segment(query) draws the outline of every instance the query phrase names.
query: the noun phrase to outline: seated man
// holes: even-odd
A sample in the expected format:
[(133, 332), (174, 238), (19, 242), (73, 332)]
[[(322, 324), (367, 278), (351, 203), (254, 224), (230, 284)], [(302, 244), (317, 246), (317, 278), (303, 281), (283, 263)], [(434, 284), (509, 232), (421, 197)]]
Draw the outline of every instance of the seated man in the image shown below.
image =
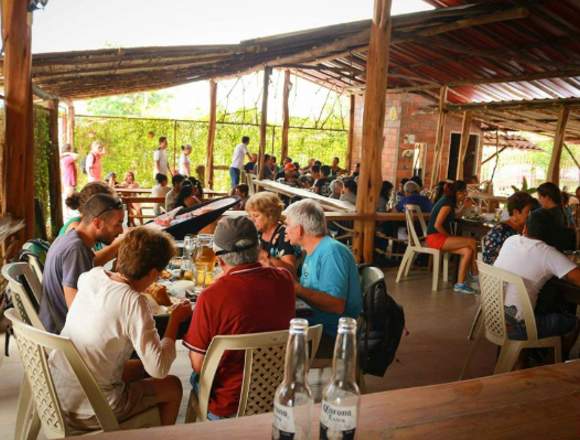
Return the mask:
[(165, 211), (168, 212), (176, 208), (176, 204), (177, 198), (179, 194), (183, 183), (186, 179), (185, 175), (177, 174), (172, 177), (172, 189), (166, 194), (165, 199)]
[(314, 311), (308, 319), (311, 325), (323, 324), (323, 337), (319, 351), (319, 357), (323, 358), (332, 357), (339, 317), (348, 317), (357, 318), (362, 310), (362, 298), (357, 267), (351, 251), (343, 244), (327, 236), (327, 227), (324, 213), (319, 204), (312, 200), (305, 199), (291, 204), (286, 211), (286, 235), (291, 244), (301, 246), (307, 254), (302, 267), (300, 282), (295, 284), (296, 295), (313, 307)]
[[(539, 291), (552, 276), (563, 278), (580, 287), (580, 268), (570, 261), (566, 256), (544, 242), (543, 238), (549, 235), (551, 224), (549, 214), (541, 210), (530, 213), (522, 235), (515, 235), (508, 238), (504, 243), (495, 262), (494, 266), (511, 272), (523, 278), (531, 304), (535, 309)], [(577, 329), (577, 320), (575, 315), (564, 313), (541, 313), (536, 310), (535, 315), (537, 330), (539, 338), (569, 334)], [(505, 304), (509, 335), (511, 339), (526, 339), (526, 334), (525, 326), (516, 295), (514, 286), (508, 285), (506, 289)], [(563, 345), (564, 354), (571, 347)]]
[[(168, 186), (168, 179), (165, 174), (157, 173), (155, 177), (156, 185), (152, 189), (151, 193), (151, 197), (155, 197), (156, 198), (160, 197), (165, 198), (168, 193), (170, 192), (170, 188)], [(153, 206), (154, 214), (157, 216), (162, 213), (162, 208), (164, 208), (165, 204), (155, 203)]]
[(95, 255), (92, 249), (97, 241), (109, 244), (123, 232), (122, 224), (124, 218), (123, 203), (115, 197), (108, 194), (95, 194), (80, 208), (81, 214), (81, 221), (77, 227), (68, 231), (65, 235), (58, 237), (51, 246), (47, 254), (43, 279), (43, 294), (40, 305), (39, 317), (48, 332), (59, 334), (64, 326), (67, 313), (77, 292), (77, 284), (79, 276), (93, 268)]
[(404, 196), (399, 201), (396, 206), (396, 210), (399, 212), (404, 212), (406, 204), (417, 205), (421, 208), (421, 211), (426, 213), (431, 212), (432, 204), (430, 200), (425, 196), (420, 194), (421, 189), (419, 185), (413, 180), (408, 180), (403, 186)]
[[(319, 167), (319, 171), (320, 170), (315, 179), (312, 189), (315, 193), (326, 196), (330, 195), (330, 184), (331, 180), (330, 177), (331, 173), (331, 169), (328, 165), (323, 165)], [(313, 172), (314, 174), (315, 167), (313, 167)]]
[[(214, 245), (219, 264), (224, 272), (198, 298), (189, 330), (183, 340), (184, 345), (191, 350), (190, 357), (193, 370), (192, 385), (197, 393), (197, 376), (201, 370), (206, 352), (214, 336), (219, 335), (235, 335), (288, 329), (290, 320), (295, 316), (295, 299), (292, 274), (284, 268), (264, 267), (258, 263), (259, 251), (258, 231), (252, 222), (248, 217), (226, 218), (219, 222), (215, 230)], [(244, 352), (237, 351), (225, 353), (220, 363), (214, 382), (207, 416), (209, 420), (235, 416), (238, 408), (244, 361)]]
[[(122, 421), (151, 407), (158, 406), (162, 425), (174, 424), (178, 413), (182, 396), (181, 381), (176, 377), (167, 375), (176, 356), (175, 341), (180, 323), (191, 316), (191, 306), (188, 301), (180, 304), (171, 312), (163, 340), (159, 338), (147, 298), (142, 294), (159, 276), (175, 253), (171, 238), (164, 233), (143, 227), (130, 231), (120, 245), (117, 273), (109, 272), (99, 266), (81, 275), (78, 284), (79, 289), (74, 302), (70, 308), (62, 334), (70, 338), (96, 380), (118, 420)], [(55, 350), (50, 356), (50, 367), (63, 409), (70, 424), (80, 429), (98, 429), (100, 425), (86, 395), (76, 380), (63, 353)], [(139, 356), (139, 360), (129, 360), (134, 351)], [(146, 371), (151, 377), (144, 379)]]
[(504, 222), (499, 223), (492, 228), (483, 238), (483, 261), (487, 264), (493, 265), (506, 239), (513, 235), (521, 233), (524, 227), (530, 211), (534, 205), (535, 199), (526, 192), (516, 192), (509, 197), (507, 203), (508, 212), (510, 217)]

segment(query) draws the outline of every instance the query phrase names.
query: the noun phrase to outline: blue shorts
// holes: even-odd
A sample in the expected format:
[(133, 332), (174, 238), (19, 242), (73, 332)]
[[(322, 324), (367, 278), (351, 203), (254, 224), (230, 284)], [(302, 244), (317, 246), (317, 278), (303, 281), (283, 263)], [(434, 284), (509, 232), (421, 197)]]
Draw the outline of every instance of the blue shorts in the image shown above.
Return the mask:
[[(190, 377), (190, 383), (192, 386), (192, 392), (194, 392), (198, 397), (199, 393), (199, 375), (194, 371), (192, 371), (192, 373)], [(216, 415), (208, 411), (207, 415), (207, 419), (210, 421), (214, 421), (228, 418), (230, 417), (220, 416)]]

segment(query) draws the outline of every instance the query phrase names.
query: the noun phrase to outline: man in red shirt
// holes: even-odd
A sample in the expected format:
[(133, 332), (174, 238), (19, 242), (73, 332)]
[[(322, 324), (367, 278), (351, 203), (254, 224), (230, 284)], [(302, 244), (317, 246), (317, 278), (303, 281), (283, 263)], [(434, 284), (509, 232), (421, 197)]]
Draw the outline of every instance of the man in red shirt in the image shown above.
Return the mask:
[[(190, 351), (190, 357), (193, 370), (192, 385), (197, 391), (197, 376), (200, 372), (206, 351), (213, 337), (217, 335), (234, 335), (287, 329), (295, 313), (295, 299), (293, 277), (286, 269), (261, 266), (258, 262), (259, 248), (258, 234), (253, 222), (246, 217), (221, 219), (216, 228), (214, 238), (214, 246), (223, 275), (216, 279), (214, 283), (204, 290), (199, 297), (194, 310), (191, 323), (183, 342)], [(233, 416), (237, 414), (244, 362), (244, 354), (241, 350), (224, 353), (215, 377), (209, 403), (208, 419), (213, 420)]]

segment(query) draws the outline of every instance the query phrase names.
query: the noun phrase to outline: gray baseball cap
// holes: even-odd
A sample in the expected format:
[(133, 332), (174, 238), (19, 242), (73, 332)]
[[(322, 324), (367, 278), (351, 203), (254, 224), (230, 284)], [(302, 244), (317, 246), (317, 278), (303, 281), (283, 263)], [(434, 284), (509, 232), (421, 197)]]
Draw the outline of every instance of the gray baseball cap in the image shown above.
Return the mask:
[(240, 216), (238, 217), (226, 217), (219, 221), (214, 232), (214, 243), (217, 248), (216, 255), (221, 255), (234, 252), (238, 252), (256, 247), (259, 241), (258, 232), (253, 222), (247, 216)]

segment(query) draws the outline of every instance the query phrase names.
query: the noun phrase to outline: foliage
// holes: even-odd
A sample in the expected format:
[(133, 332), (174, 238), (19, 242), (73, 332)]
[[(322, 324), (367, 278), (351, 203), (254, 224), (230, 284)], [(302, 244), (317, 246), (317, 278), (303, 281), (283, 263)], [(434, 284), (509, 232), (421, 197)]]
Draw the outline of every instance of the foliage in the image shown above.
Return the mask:
[[(137, 181), (143, 186), (153, 186), (153, 154), (159, 136), (167, 136), (169, 145), (168, 150), (168, 157), (172, 165), (176, 164), (179, 157), (181, 145), (191, 144), (193, 148), (190, 158), (193, 172), (198, 165), (205, 165), (207, 156), (208, 117), (200, 121), (194, 121), (159, 119), (119, 118), (77, 116), (75, 120), (75, 144), (82, 157), (87, 154), (92, 140), (99, 139), (104, 143), (107, 153), (103, 159), (103, 170), (105, 174), (111, 171), (116, 172), (118, 180), (122, 179), (125, 171), (130, 170), (135, 171)], [(214, 171), (214, 187), (219, 190), (229, 190), (229, 177), (227, 169), (231, 163), (234, 146), (240, 142), (242, 136), (250, 136), (250, 151), (257, 152), (259, 141), (259, 127), (255, 121), (260, 119), (256, 109), (246, 109), (228, 113), (223, 109), (218, 109), (214, 151), (214, 165), (219, 168)], [(305, 164), (309, 158), (316, 158), (328, 164), (336, 155), (344, 162), (347, 146), (347, 132), (340, 129), (342, 123), (338, 117), (332, 116), (326, 120), (326, 127), (337, 127), (331, 130), (293, 128), (289, 129), (289, 156), (301, 164)], [(281, 142), (281, 126), (268, 125), (266, 143), (266, 152), (277, 156), (280, 162)], [(290, 123), (291, 127), (312, 126), (312, 122), (304, 118), (291, 118)], [(154, 139), (146, 137), (149, 130), (155, 133)], [(83, 174), (80, 180), (87, 179)]]
[(33, 114), (34, 128), (34, 190), (35, 198), (41, 202), (45, 222), (46, 226), (50, 224), (50, 188), (49, 169), (52, 151), (49, 129), (49, 113), (47, 109), (38, 106), (34, 106)]
[(526, 178), (525, 175), (522, 179), (522, 185), (520, 189), (513, 185), (511, 185), (511, 187), (514, 191), (515, 192), (525, 192), (529, 194), (533, 194), (538, 190), (535, 187), (531, 188), (528, 187), (528, 183)]
[(167, 108), (172, 96), (168, 91), (162, 92), (158, 91), (156, 92), (136, 93), (98, 98), (90, 100), (87, 105), (88, 113), (106, 116), (125, 116), (129, 115), (142, 116), (146, 116), (152, 113), (153, 111), (158, 112), (165, 108)]

